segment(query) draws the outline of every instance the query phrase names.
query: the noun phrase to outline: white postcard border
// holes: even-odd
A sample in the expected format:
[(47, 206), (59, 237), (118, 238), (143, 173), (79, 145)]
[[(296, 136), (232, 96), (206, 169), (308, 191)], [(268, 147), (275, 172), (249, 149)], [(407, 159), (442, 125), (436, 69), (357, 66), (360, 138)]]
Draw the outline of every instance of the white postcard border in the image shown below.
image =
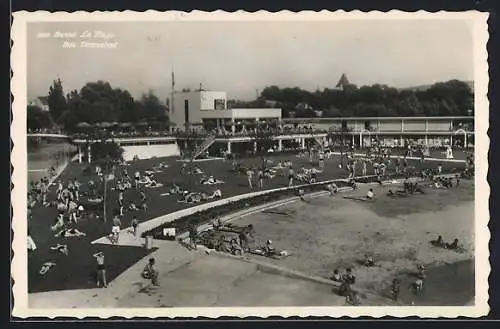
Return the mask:
[[(356, 11), (347, 12), (341, 11), (332, 12), (324, 10), (319, 12), (305, 11), (297, 13), (286, 11), (271, 13), (263, 11), (252, 13), (241, 11), (230, 13), (221, 11), (209, 12), (193, 11), (189, 13), (177, 12), (160, 12), (149, 10), (145, 12), (84, 12), (80, 11), (72, 13), (60, 12), (52, 13), (45, 11), (30, 12), (22, 11), (14, 13), (11, 37), (13, 41), (11, 64), (13, 73), (11, 90), (14, 96), (12, 111), (11, 137), (14, 145), (11, 153), (13, 189), (11, 193), (13, 212), (12, 224), (13, 234), (12, 250), (13, 254), (11, 274), (14, 280), (13, 290), (14, 306), (12, 315), (19, 318), (34, 317), (73, 317), (77, 318), (94, 317), (106, 318), (117, 316), (126, 318), (139, 317), (194, 317), (216, 318), (223, 316), (243, 317), (254, 316), (264, 318), (271, 316), (294, 317), (322, 316), (333, 317), (348, 317), (370, 316), (376, 318), (386, 316), (400, 317), (417, 316), (430, 318), (443, 317), (452, 318), (460, 316), (475, 317), (486, 315), (489, 311), (488, 300), (488, 278), (491, 270), (489, 262), (489, 247), (490, 233), (488, 228), (490, 187), (487, 181), (489, 140), (487, 133), (489, 125), (489, 104), (487, 96), (489, 80), (486, 45), (489, 37), (487, 24), (488, 14), (475, 11), (461, 12), (444, 12), (430, 13), (423, 11), (411, 13), (393, 10), (386, 13), (377, 11), (368, 12)], [(176, 308), (154, 309), (146, 308), (120, 309), (30, 309), (28, 305), (27, 282), (27, 225), (26, 221), (27, 169), (26, 133), (27, 41), (26, 35), (28, 22), (99, 21), (113, 22), (124, 21), (136, 22), (145, 21), (232, 21), (280, 20), (284, 21), (333, 20), (346, 20), (408, 20), (447, 19), (464, 20), (470, 23), (474, 34), (475, 131), (475, 157), (476, 161), (475, 194), (475, 230), (476, 234), (475, 255), (476, 298), (474, 306), (452, 307), (362, 307), (262, 307), (242, 308), (238, 307), (208, 308)]]

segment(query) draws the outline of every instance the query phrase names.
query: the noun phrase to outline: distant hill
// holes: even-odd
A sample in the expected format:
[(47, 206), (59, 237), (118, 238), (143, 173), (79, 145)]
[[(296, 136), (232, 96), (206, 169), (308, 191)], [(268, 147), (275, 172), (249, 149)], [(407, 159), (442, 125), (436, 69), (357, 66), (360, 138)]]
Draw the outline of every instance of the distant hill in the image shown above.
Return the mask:
[[(409, 87), (402, 88), (398, 88), (399, 91), (409, 90), (420, 91), (424, 91), (428, 89), (433, 85), (431, 84), (427, 84), (429, 85), (424, 85)], [(473, 92), (474, 90), (474, 82), (472, 81), (465, 81), (465, 83), (467, 83), (471, 89)]]

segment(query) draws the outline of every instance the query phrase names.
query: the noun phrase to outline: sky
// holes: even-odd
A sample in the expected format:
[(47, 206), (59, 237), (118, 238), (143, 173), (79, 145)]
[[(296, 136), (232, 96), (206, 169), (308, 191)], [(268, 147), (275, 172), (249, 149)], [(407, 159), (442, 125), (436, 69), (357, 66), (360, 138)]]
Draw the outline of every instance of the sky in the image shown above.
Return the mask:
[[(163, 101), (167, 98), (171, 90), (172, 67), (175, 73), (176, 91), (185, 88), (197, 89), (201, 82), (204, 89), (226, 91), (230, 99), (250, 100), (266, 86), (297, 87), (313, 91), (317, 89), (334, 88), (342, 73), (346, 74), (350, 82), (359, 86), (380, 83), (399, 88), (430, 84), (453, 79), (473, 81), (473, 29), (464, 20), (385, 20), (291, 21), (285, 22), (267, 21), (143, 22), (127, 22), (89, 23), (59, 22), (29, 23), (27, 65), (28, 73), (27, 100), (46, 95), (53, 80), (59, 77), (66, 92), (80, 88), (88, 82), (100, 80), (108, 81), (114, 88), (127, 89), (135, 98), (152, 89)], [(112, 47), (99, 49), (82, 47), (81, 42), (106, 42)], [(65, 41), (67, 46), (74, 41), (75, 48), (63, 48)], [(75, 34), (58, 37), (55, 32)], [(82, 36), (88, 30), (92, 36), (88, 39)], [(98, 38), (96, 31), (102, 32)]]

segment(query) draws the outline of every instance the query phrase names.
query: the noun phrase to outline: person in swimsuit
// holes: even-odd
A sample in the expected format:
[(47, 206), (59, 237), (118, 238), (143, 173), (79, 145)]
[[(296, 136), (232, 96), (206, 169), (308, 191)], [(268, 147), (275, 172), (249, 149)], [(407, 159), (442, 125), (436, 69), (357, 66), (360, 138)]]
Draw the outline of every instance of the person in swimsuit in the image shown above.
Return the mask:
[(50, 247), (50, 250), (56, 251), (60, 252), (66, 256), (70, 255), (69, 254), (69, 247), (68, 249), (67, 245), (57, 244), (56, 246)]
[(106, 274), (104, 253), (101, 251), (92, 256), (96, 258), (97, 266), (97, 273), (96, 284), (99, 289), (102, 282), (104, 288), (108, 287), (107, 286)]
[(137, 236), (138, 228), (138, 221), (136, 216), (134, 216), (131, 222), (131, 224), (133, 231), (133, 235), (136, 236)]
[(249, 171), (248, 169), (246, 173), (247, 175), (248, 185), (250, 190), (254, 189), (253, 188), (252, 181), (253, 176), (253, 172), (250, 168)]
[(293, 186), (294, 179), (295, 173), (292, 166), (290, 166), (289, 169), (288, 174), (288, 178), (289, 182), (288, 186), (291, 187)]
[(264, 173), (262, 169), (261, 168), (258, 172), (257, 176), (258, 180), (259, 189), (261, 190), (263, 189), (263, 185)]

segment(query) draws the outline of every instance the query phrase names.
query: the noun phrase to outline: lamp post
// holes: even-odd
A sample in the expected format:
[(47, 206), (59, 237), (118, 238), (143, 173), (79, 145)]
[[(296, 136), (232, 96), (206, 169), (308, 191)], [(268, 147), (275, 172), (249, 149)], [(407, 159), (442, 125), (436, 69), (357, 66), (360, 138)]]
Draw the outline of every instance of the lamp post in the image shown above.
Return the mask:
[(105, 163), (104, 178), (104, 184), (103, 203), (103, 214), (104, 222), (107, 222), (107, 186), (108, 176), (110, 175), (109, 168), (109, 167), (111, 163), (111, 158), (108, 154), (105, 159)]

